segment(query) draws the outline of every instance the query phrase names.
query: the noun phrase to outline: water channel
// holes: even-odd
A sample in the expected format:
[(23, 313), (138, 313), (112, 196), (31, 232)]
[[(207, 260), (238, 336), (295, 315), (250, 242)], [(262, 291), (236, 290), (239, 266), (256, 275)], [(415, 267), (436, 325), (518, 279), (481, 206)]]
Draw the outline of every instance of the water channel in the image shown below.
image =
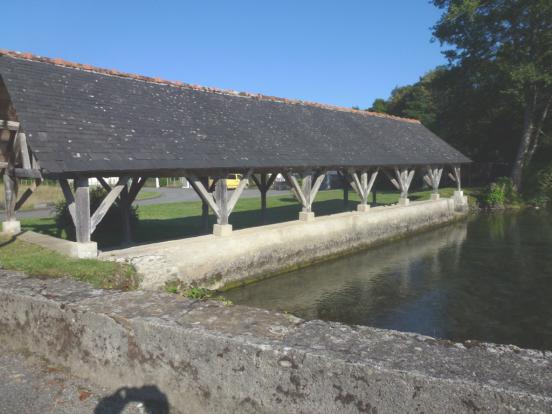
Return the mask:
[(481, 214), (460, 222), (332, 261), (322, 263), (226, 292), (224, 296), (236, 303), (289, 312), (304, 319), (318, 319), (413, 332), (458, 341), (470, 339), (507, 344), (514, 344), (521, 347), (552, 350), (552, 212), (528, 210), (524, 212)]

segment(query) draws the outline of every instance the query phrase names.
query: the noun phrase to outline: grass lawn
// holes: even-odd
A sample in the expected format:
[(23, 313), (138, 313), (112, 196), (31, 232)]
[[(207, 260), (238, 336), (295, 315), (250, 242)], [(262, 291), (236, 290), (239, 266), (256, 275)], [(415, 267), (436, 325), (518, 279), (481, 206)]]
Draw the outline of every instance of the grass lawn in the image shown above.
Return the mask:
[[(150, 242), (194, 236), (202, 234), (201, 219), (201, 203), (197, 201), (140, 206), (138, 210), (140, 221), (134, 232), (135, 241), (139, 243)], [(343, 201), (342, 190), (319, 191), (312, 208), (317, 216), (355, 210), (359, 199), (353, 191), (349, 191), (349, 202), (346, 206)], [(270, 196), (267, 200), (267, 224), (296, 220), (301, 209), (299, 204), (290, 193), (289, 195)], [(260, 198), (244, 198), (239, 200), (234, 211), (230, 217), (230, 222), (235, 229), (257, 226), (261, 225), (260, 206)], [(22, 228), (61, 237), (52, 218), (22, 219)], [(379, 191), (377, 195), (377, 204), (389, 204), (398, 202), (399, 193), (390, 191)], [(95, 240), (103, 247), (119, 244), (118, 235), (113, 234)], [(429, 199), (431, 191), (423, 191), (411, 193), (409, 197), (412, 201)], [(455, 189), (443, 188), (439, 193), (444, 197), (450, 197)], [(476, 194), (476, 189), (465, 189), (466, 194)], [(215, 218), (211, 213), (210, 220), (211, 225), (215, 223)]]
[(70, 277), (87, 282), (96, 287), (107, 288), (114, 288), (126, 290), (138, 288), (138, 278), (133, 268), (126, 264), (88, 259), (73, 259), (55, 252), (6, 236), (0, 236), (0, 268), (22, 271), (29, 275), (40, 277)]

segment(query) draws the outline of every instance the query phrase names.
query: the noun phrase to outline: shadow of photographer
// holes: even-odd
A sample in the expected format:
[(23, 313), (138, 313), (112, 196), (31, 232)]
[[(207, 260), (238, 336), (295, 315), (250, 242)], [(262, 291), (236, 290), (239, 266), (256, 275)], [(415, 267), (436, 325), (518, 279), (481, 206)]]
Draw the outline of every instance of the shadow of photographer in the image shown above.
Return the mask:
[(157, 386), (153, 385), (147, 385), (140, 387), (122, 387), (110, 395), (100, 400), (94, 410), (94, 414), (115, 414), (122, 413), (127, 405), (133, 403), (142, 403), (145, 413), (152, 414), (169, 414), (169, 408), (168, 400), (165, 394), (161, 392)]

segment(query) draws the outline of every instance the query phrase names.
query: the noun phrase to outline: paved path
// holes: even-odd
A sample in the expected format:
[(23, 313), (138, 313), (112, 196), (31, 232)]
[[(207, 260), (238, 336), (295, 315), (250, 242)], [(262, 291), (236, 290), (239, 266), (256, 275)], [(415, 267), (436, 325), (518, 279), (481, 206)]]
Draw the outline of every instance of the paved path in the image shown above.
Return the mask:
[[(150, 205), (190, 201), (199, 201), (199, 198), (193, 189), (169, 188), (147, 188), (143, 191), (153, 191), (158, 192), (162, 195), (156, 198), (145, 200), (139, 200), (134, 203), (136, 205)], [(37, 218), (48, 217), (53, 214), (53, 209), (39, 209), (41, 210), (24, 211), (18, 212), (17, 216), (21, 218)], [(260, 197), (260, 192), (255, 188), (243, 190), (242, 198), (253, 198)], [(289, 190), (270, 190), (268, 194), (269, 195), (289, 194)], [(4, 212), (1, 213), (3, 219)]]
[(64, 369), (47, 363), (46, 361), (25, 353), (8, 350), (0, 344), (0, 414), (15, 414), (19, 413), (32, 414), (79, 414), (83, 413), (106, 414), (132, 414), (155, 413), (165, 414), (170, 411), (166, 402), (153, 402), (144, 397), (145, 392), (153, 392), (148, 388), (141, 389), (131, 388), (122, 388), (117, 392), (111, 394), (105, 389), (92, 384), (85, 380), (72, 376)]

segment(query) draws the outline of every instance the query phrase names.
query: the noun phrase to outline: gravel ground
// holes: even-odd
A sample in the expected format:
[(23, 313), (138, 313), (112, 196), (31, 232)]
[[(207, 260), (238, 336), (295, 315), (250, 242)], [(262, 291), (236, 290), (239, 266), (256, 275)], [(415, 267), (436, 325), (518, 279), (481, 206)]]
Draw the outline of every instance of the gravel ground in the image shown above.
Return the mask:
[[(7, 349), (0, 344), (0, 414), (59, 414), (79, 414), (83, 413), (106, 414), (136, 414), (153, 413), (157, 414), (170, 413), (166, 400), (156, 387), (128, 388), (122, 388), (114, 393), (71, 375), (65, 370), (25, 352), (16, 352)], [(154, 402), (150, 399), (153, 394), (159, 400)]]

